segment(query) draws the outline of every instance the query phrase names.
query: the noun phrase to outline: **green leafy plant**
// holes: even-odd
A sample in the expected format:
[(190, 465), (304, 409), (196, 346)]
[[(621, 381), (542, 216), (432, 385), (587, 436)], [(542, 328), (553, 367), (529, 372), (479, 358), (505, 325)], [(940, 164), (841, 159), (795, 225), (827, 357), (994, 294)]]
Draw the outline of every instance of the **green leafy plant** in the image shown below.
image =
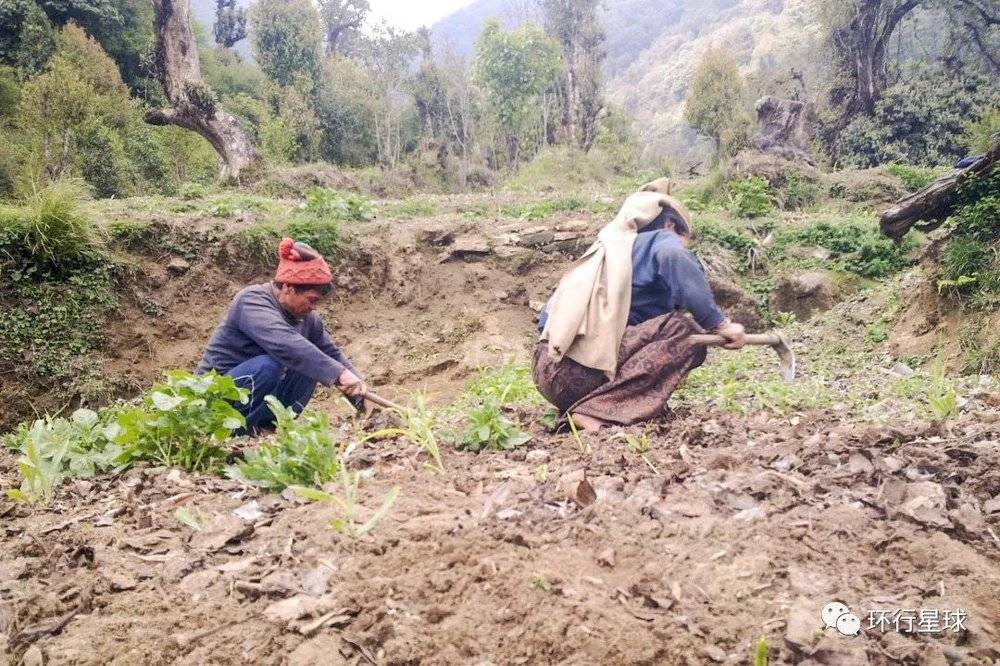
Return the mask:
[(304, 498), (332, 504), (340, 514), (331, 519), (331, 527), (350, 538), (359, 538), (374, 529), (388, 514), (398, 497), (400, 490), (400, 486), (393, 486), (384, 497), (380, 508), (362, 523), (358, 501), (358, 494), (362, 473), (357, 471), (349, 471), (345, 461), (353, 449), (353, 445), (348, 445), (338, 463), (339, 471), (338, 477), (343, 494), (342, 498), (322, 490), (301, 486), (289, 486), (292, 490)]
[(509, 363), (497, 369), (480, 371), (477, 377), (466, 386), (464, 397), (474, 401), (496, 400), (500, 405), (519, 403), (541, 404), (545, 401), (535, 387), (530, 366)]
[(776, 231), (773, 244), (769, 252), (772, 258), (784, 257), (790, 245), (819, 246), (829, 251), (832, 255), (830, 262), (833, 266), (865, 277), (876, 278), (886, 277), (903, 269), (911, 263), (909, 253), (915, 243), (910, 235), (899, 245), (881, 234), (876, 224), (847, 221), (834, 223), (823, 221), (808, 226)]
[(88, 409), (78, 409), (68, 418), (47, 417), (34, 421), (30, 427), (25, 425), (5, 439), (5, 445), (22, 452), (18, 464), (23, 479), (20, 489), (7, 491), (10, 498), (31, 502), (49, 502), (56, 488), (67, 478), (87, 477), (114, 469), (122, 448), (109, 441), (107, 424), (98, 413)]
[(273, 439), (266, 441), (257, 448), (245, 451), (244, 459), (226, 470), (230, 476), (267, 489), (274, 492), (278, 492), (289, 486), (322, 485), (336, 476), (339, 470), (339, 444), (334, 440), (327, 415), (308, 409), (297, 415), (293, 409), (284, 406), (272, 395), (264, 398), (276, 418), (276, 431)]
[(204, 523), (204, 517), (200, 511), (189, 509), (185, 507), (179, 507), (174, 513), (174, 517), (182, 524), (194, 531), (200, 531)]
[(942, 422), (958, 413), (958, 394), (955, 386), (946, 379), (943, 367), (940, 362), (935, 365), (927, 391), (927, 402), (936, 422)]
[(390, 219), (397, 218), (401, 218), (405, 219), (419, 217), (428, 217), (434, 215), (436, 211), (434, 203), (425, 199), (413, 198), (401, 202), (390, 207), (384, 212), (384, 216)]
[(468, 414), (468, 426), (465, 432), (456, 442), (456, 448), (477, 452), (485, 449), (508, 450), (521, 446), (530, 440), (531, 436), (523, 432), (515, 425), (502, 415), (498, 401), (492, 400), (487, 400), (471, 410)]
[(774, 196), (767, 181), (758, 175), (746, 179), (728, 182), (726, 189), (728, 200), (728, 207), (731, 212), (741, 218), (750, 218), (759, 217), (766, 214), (774, 208)]
[(796, 316), (794, 312), (779, 311), (774, 317), (774, 323), (780, 328), (789, 328), (796, 322)]
[(381, 429), (366, 435), (362, 441), (377, 440), (398, 437), (402, 437), (418, 445), (431, 456), (432, 462), (425, 463), (425, 467), (436, 472), (445, 472), (436, 435), (434, 431), (438, 424), (438, 414), (428, 407), (425, 395), (417, 392), (414, 396), (415, 406), (396, 410), (401, 422), (399, 427)]
[(187, 182), (182, 184), (179, 189), (179, 197), (186, 201), (196, 200), (204, 198), (208, 193), (207, 187), (198, 183)]
[(375, 210), (370, 200), (366, 197), (349, 193), (343, 193), (323, 187), (313, 187), (305, 191), (305, 209), (309, 212), (319, 216), (332, 218), (339, 221), (356, 222), (367, 221), (375, 217)]
[(886, 171), (900, 179), (903, 183), (904, 187), (911, 192), (919, 190), (931, 183), (937, 176), (938, 172), (934, 169), (897, 163), (886, 165)]
[(765, 637), (761, 636), (755, 646), (754, 662), (754, 666), (768, 666), (769, 658), (769, 646)]
[(167, 466), (176, 466), (195, 471), (212, 470), (229, 454), (222, 444), (233, 432), (245, 425), (245, 419), (233, 406), (233, 402), (247, 402), (248, 390), (237, 387), (232, 377), (211, 372), (200, 376), (184, 371), (168, 372), (166, 382), (153, 387), (144, 398), (142, 406), (123, 410), (117, 417), (113, 440), (124, 448), (119, 461), (126, 462), (132, 459), (148, 460)]

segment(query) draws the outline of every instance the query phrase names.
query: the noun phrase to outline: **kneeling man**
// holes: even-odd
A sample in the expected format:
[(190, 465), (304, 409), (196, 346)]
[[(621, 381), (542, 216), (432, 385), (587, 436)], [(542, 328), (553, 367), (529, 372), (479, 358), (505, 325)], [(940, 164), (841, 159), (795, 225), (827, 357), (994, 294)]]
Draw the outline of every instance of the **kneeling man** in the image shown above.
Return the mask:
[(235, 296), (225, 317), (215, 331), (197, 368), (198, 374), (212, 370), (234, 377), (237, 385), (251, 391), (250, 402), (236, 406), (246, 418), (246, 430), (251, 433), (273, 426), (274, 417), (264, 400), (265, 395), (273, 395), (284, 405), (300, 413), (310, 399), (317, 383), (336, 387), (357, 404), (362, 402), (366, 387), (338, 346), (332, 341), (315, 309), (318, 303), (332, 291), (332, 274), (324, 258), (310, 246), (285, 237), (279, 245), (279, 265), (273, 281), (245, 288)]

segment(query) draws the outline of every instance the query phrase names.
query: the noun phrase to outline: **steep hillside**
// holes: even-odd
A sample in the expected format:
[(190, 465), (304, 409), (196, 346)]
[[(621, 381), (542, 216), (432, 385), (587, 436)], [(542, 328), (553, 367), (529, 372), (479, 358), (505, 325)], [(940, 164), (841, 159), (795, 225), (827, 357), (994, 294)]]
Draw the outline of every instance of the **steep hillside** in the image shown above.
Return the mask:
[[(685, 160), (696, 159), (706, 148), (683, 120), (682, 113), (690, 76), (702, 52), (712, 46), (724, 46), (734, 51), (749, 74), (778, 72), (793, 63), (811, 79), (805, 55), (815, 49), (821, 36), (807, 0), (607, 0), (601, 15), (607, 35), (607, 72), (610, 98), (634, 115), (646, 159), (653, 160), (666, 154)], [(461, 53), (470, 53), (482, 24), (491, 16), (500, 16), (509, 26), (532, 16), (520, 0), (479, 0), (437, 23), (432, 30), (435, 38)]]
[(785, 70), (792, 65), (804, 72), (807, 82), (816, 76), (816, 70), (810, 67), (808, 54), (815, 51), (821, 39), (820, 30), (807, 0), (712, 0), (704, 3), (687, 3), (671, 24), (618, 75), (609, 82), (611, 99), (625, 107), (636, 119), (636, 127), (642, 139), (644, 157), (651, 158), (667, 153), (680, 159), (695, 159), (704, 152), (704, 145), (682, 119), (691, 74), (704, 51), (712, 47), (724, 47), (734, 52), (742, 64), (747, 75), (772, 74)]

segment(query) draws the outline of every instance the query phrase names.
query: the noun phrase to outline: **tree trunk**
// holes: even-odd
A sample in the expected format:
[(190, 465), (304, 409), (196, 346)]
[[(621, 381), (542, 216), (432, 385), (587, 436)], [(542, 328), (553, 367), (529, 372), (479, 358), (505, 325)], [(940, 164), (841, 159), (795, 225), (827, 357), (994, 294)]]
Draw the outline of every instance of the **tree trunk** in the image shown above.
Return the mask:
[(842, 62), (842, 67), (853, 79), (853, 88), (841, 112), (838, 127), (845, 127), (855, 115), (871, 115), (887, 81), (886, 64), (886, 48), (889, 39), (902, 19), (920, 4), (921, 0), (857, 0), (856, 13), (851, 22), (834, 31), (834, 42)]
[[(1000, 164), (1000, 132), (994, 137), (990, 150), (966, 168), (940, 178), (921, 190), (903, 198), (880, 216), (880, 228), (883, 234), (898, 241), (915, 225), (922, 231), (929, 231), (941, 225), (954, 210), (956, 190), (970, 178), (987, 176), (996, 165)], [(924, 225), (916, 225), (921, 221), (925, 221)]]
[(152, 0), (155, 13), (155, 65), (157, 76), (172, 107), (148, 112), (144, 120), (151, 125), (175, 125), (196, 132), (207, 140), (220, 155), (224, 163), (221, 174), (222, 180), (237, 180), (247, 168), (262, 163), (262, 158), (235, 117), (220, 107), (212, 90), (201, 78), (199, 57), (190, 21), (188, 0)]

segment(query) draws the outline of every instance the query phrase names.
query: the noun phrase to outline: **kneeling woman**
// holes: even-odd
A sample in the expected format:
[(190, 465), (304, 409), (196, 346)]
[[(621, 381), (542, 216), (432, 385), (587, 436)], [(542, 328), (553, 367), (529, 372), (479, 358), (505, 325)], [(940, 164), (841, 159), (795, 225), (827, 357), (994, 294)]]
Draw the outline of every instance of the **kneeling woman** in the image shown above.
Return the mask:
[(686, 375), (704, 362), (706, 348), (688, 343), (689, 335), (710, 331), (729, 339), (728, 348), (740, 348), (745, 342), (744, 327), (727, 319), (716, 304), (699, 260), (687, 249), (691, 236), (689, 215), (682, 203), (669, 196), (670, 182), (660, 178), (629, 197), (616, 218), (599, 233), (598, 240), (566, 274), (540, 315), (539, 328), (541, 335), (534, 352), (533, 374), (536, 385), (544, 397), (581, 427), (592, 431), (609, 424), (627, 425), (662, 416), (666, 401)]

